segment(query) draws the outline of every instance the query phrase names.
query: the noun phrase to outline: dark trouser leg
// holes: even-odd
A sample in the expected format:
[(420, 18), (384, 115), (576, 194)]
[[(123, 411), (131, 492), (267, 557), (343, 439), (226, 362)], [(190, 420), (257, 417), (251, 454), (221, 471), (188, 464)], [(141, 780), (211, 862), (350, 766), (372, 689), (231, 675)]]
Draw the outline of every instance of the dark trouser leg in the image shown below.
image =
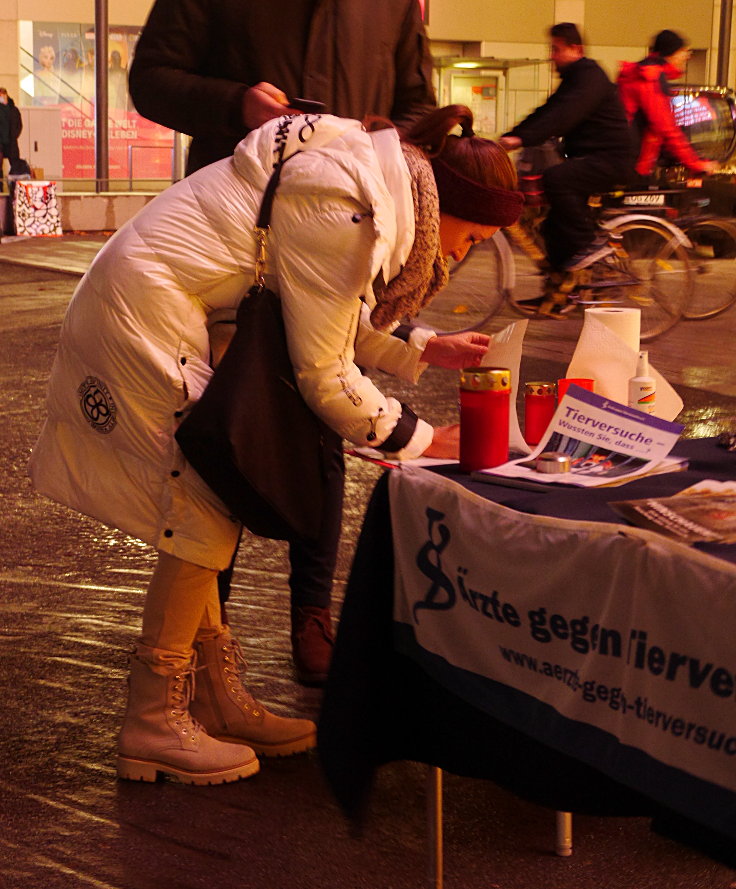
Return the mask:
[(337, 441), (334, 448), (324, 455), (325, 479), (323, 521), (317, 541), (294, 541), (290, 544), (291, 634), (293, 660), (298, 680), (303, 683), (321, 685), (326, 681), (332, 656), (333, 642), (330, 608), (334, 572), (336, 564), (341, 527), (344, 484), (344, 465), (341, 441)]
[[(341, 443), (325, 458), (325, 506), (322, 526), (319, 537), (313, 541), (295, 540), (290, 545), (290, 555), (291, 571), (289, 579), (292, 607), (299, 607), (307, 605), (326, 608), (330, 605), (333, 579), (341, 529), (344, 483), (344, 461)], [(218, 591), (224, 614), (224, 606), (229, 598), (231, 581), (240, 539), (230, 566), (218, 573)], [(223, 623), (227, 622), (223, 615)]]
[[(333, 640), (329, 610), (341, 528), (344, 485), (344, 463), (341, 440), (336, 439), (334, 448), (324, 455), (325, 479), (323, 520), (317, 540), (295, 540), (290, 543), (291, 636), (294, 659), (299, 681), (310, 684), (320, 684), (325, 681), (331, 657)], [(229, 596), (231, 579), (238, 547), (229, 568), (218, 573), (218, 589), (221, 605), (221, 622), (227, 624), (225, 604)]]
[(221, 623), (226, 625), (228, 622), (226, 610), (226, 602), (228, 601), (230, 594), (232, 577), (242, 536), (242, 526), (230, 564), (227, 568), (219, 572), (217, 578), (217, 586), (221, 609)]
[(571, 257), (587, 248), (596, 237), (595, 225), (587, 203), (591, 194), (608, 190), (623, 181), (626, 175), (626, 163), (615, 159), (595, 156), (582, 158), (573, 158), (546, 170), (543, 176), (544, 193), (550, 207), (543, 230), (548, 257), (553, 268), (560, 269)]
[(324, 517), (318, 538), (314, 541), (297, 540), (290, 543), (290, 556), (291, 570), (289, 581), (292, 608), (307, 606), (326, 608), (330, 607), (333, 579), (337, 558), (342, 519), (344, 484), (344, 460), (341, 443), (326, 457)]

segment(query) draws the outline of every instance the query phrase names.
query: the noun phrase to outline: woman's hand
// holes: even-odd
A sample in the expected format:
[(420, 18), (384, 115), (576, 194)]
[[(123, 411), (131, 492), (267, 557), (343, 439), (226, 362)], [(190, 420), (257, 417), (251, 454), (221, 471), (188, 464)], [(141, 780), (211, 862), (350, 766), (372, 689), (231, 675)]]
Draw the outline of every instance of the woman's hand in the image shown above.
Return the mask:
[(522, 141), (520, 137), (508, 135), (509, 136), (503, 136), (497, 140), (499, 145), (507, 151), (512, 151), (522, 147)]
[(432, 442), (422, 455), (426, 457), (444, 459), (451, 459), (455, 460), (459, 458), (459, 444), (460, 428), (459, 423), (442, 427), (435, 427)]
[(428, 364), (445, 368), (459, 370), (464, 368), (480, 366), (492, 339), (487, 335), (471, 331), (447, 336), (435, 336), (427, 342), (420, 360)]

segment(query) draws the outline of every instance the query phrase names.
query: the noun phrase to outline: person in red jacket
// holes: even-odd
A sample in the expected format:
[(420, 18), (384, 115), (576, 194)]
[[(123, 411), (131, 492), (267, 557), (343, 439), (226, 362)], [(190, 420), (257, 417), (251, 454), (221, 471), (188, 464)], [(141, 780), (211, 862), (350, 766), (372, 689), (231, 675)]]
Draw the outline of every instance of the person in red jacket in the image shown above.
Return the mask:
[(697, 154), (676, 122), (670, 101), (671, 90), (669, 80), (682, 76), (691, 51), (684, 38), (672, 30), (663, 30), (656, 35), (649, 56), (638, 62), (623, 62), (617, 82), (621, 99), (629, 121), (638, 136), (640, 147), (635, 169), (638, 176), (647, 177), (651, 175), (663, 149), (692, 173), (711, 173), (718, 165), (702, 158)]

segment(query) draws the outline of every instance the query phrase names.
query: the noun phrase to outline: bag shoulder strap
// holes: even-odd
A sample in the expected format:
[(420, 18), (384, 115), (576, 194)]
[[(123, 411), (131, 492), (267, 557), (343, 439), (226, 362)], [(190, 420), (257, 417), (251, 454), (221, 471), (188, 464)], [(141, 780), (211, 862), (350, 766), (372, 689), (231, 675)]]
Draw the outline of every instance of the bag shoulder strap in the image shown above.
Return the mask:
[(285, 161), (280, 159), (276, 164), (264, 191), (254, 232), (257, 244), (255, 267), (255, 277), (254, 284), (259, 287), (265, 287), (265, 280), (264, 275), (266, 260), (266, 248), (268, 236), (270, 229), (270, 221), (275, 193), (280, 179), (281, 171)]
[(264, 191), (258, 217), (256, 224), (256, 228), (268, 229), (271, 217), (274, 195), (280, 179), (281, 171), (284, 165), (285, 161), (279, 161), (275, 166)]

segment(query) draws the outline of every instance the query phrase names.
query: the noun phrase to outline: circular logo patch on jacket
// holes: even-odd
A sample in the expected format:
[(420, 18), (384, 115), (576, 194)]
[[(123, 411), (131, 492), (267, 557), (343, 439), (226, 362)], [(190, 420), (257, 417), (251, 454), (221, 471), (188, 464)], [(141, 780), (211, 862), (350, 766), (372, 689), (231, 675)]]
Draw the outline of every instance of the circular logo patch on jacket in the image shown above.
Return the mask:
[(84, 417), (95, 430), (103, 434), (109, 434), (117, 424), (117, 410), (114, 400), (105, 384), (99, 378), (88, 376), (77, 389), (80, 400), (80, 404)]

